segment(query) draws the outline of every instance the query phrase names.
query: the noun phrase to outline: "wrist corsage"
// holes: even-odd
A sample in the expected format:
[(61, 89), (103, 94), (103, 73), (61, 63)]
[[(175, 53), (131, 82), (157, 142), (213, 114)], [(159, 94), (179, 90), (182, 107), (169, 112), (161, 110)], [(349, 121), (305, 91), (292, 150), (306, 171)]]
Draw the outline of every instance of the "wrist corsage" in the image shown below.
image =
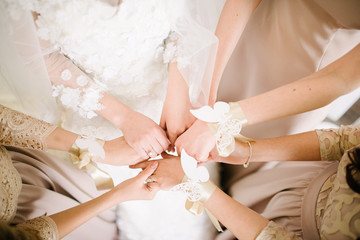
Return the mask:
[(184, 148), (181, 153), (181, 164), (185, 175), (181, 183), (173, 187), (170, 191), (181, 191), (185, 193), (187, 197), (185, 208), (190, 212), (195, 215), (200, 215), (205, 210), (213, 224), (219, 232), (223, 232), (219, 222), (203, 205), (211, 196), (216, 189), (216, 185), (209, 180), (209, 173), (207, 169), (203, 166), (197, 168), (197, 161), (186, 153)]
[(103, 148), (105, 141), (100, 139), (95, 139), (89, 138), (82, 136), (78, 136), (78, 137), (72, 146), (71, 150), (69, 151), (72, 162), (78, 169), (86, 171), (94, 180), (98, 190), (104, 190), (109, 189), (114, 187), (113, 181), (110, 175), (104, 171), (99, 168), (96, 163), (98, 161), (101, 159), (105, 159), (105, 152)]

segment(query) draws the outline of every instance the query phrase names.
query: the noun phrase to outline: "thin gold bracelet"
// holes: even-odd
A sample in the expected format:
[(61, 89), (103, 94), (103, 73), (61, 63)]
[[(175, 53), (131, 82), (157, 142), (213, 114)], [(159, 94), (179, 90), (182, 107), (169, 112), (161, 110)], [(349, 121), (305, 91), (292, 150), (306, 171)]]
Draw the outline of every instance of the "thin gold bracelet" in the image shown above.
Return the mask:
[(247, 160), (243, 165), (244, 168), (247, 168), (249, 165), (252, 155), (252, 146), (250, 142), (251, 141), (246, 141), (246, 142), (249, 146), (249, 156)]

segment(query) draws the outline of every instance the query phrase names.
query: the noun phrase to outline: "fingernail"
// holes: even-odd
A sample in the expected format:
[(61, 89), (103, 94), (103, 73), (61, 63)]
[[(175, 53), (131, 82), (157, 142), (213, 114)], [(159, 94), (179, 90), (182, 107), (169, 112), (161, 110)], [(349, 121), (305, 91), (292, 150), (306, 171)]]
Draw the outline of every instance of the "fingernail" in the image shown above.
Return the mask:
[(157, 168), (158, 163), (159, 162), (155, 161), (151, 164), (151, 168), (153, 169)]

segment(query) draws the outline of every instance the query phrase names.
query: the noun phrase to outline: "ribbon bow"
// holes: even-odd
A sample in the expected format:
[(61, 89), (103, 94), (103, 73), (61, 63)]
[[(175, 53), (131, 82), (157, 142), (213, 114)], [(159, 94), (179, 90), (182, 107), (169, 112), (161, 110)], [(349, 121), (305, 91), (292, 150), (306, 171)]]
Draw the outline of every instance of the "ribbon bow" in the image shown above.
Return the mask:
[(98, 139), (92, 139), (79, 136), (74, 143), (70, 151), (70, 156), (73, 164), (80, 170), (84, 170), (94, 179), (97, 190), (104, 190), (109, 189), (114, 187), (113, 181), (110, 175), (104, 171), (99, 168), (95, 163), (100, 159), (105, 159), (105, 152), (103, 148), (105, 141)]
[(214, 132), (216, 139), (216, 145), (219, 155), (223, 157), (227, 157), (234, 151), (235, 147), (235, 139), (242, 141), (252, 141), (252, 139), (247, 138), (240, 134), (242, 127), (246, 125), (247, 121), (239, 105), (235, 103), (216, 102), (213, 109), (209, 106), (204, 106), (198, 109), (194, 110), (189, 110), (193, 115), (200, 120), (207, 122), (210, 129)]
[(170, 190), (175, 191), (183, 191), (187, 195), (187, 199), (185, 204), (185, 208), (190, 212), (195, 215), (200, 215), (205, 210), (213, 224), (219, 232), (223, 232), (223, 231), (216, 217), (209, 212), (203, 205), (210, 197), (217, 187), (209, 180), (209, 173), (207, 169), (203, 166), (197, 168), (197, 161), (186, 153), (184, 148), (181, 153), (181, 164), (183, 169), (185, 173), (185, 176), (181, 184), (175, 186)]

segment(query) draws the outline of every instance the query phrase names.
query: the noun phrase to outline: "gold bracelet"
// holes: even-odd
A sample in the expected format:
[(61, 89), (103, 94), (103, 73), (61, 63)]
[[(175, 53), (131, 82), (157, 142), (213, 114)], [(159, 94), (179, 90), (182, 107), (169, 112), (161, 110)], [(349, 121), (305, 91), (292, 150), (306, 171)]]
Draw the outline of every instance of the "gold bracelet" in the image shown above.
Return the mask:
[(244, 168), (247, 168), (249, 165), (252, 155), (253, 149), (252, 151), (252, 146), (250, 142), (251, 141), (246, 141), (246, 142), (249, 146), (249, 156), (247, 160), (243, 165)]

